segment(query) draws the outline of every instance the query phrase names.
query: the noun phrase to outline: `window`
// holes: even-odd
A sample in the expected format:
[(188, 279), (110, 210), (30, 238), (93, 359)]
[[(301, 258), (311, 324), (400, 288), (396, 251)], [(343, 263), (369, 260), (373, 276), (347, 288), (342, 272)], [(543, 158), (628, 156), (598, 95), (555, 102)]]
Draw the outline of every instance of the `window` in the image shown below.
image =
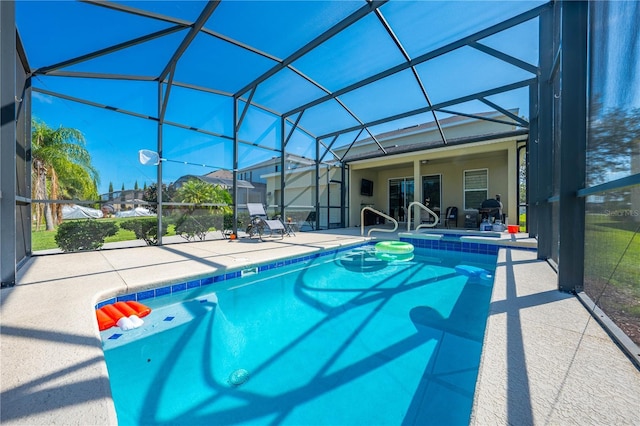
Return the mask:
[(474, 170), (464, 170), (464, 209), (476, 209), (480, 207), (481, 203), (488, 198), (488, 169), (478, 169)]

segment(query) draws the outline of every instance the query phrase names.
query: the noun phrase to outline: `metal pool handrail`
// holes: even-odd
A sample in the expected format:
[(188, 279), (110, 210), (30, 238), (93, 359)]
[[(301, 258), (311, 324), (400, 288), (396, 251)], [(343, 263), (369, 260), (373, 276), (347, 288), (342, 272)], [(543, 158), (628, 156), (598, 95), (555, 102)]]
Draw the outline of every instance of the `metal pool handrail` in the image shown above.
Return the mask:
[(414, 201), (409, 204), (408, 209), (407, 231), (410, 231), (411, 223), (411, 214), (413, 205), (418, 206), (423, 210), (427, 211), (431, 215), (435, 218), (433, 223), (423, 224), (418, 225), (415, 230), (422, 228), (429, 228), (434, 227), (438, 224), (439, 220), (439, 216), (437, 214), (420, 202)]
[(367, 206), (361, 209), (361, 236), (364, 236), (364, 213), (366, 209), (394, 223), (394, 228), (390, 230), (381, 228), (373, 228), (369, 230), (367, 236), (370, 236), (371, 232), (375, 231), (386, 232), (395, 232), (398, 227), (398, 223), (395, 219), (388, 215), (370, 207)]

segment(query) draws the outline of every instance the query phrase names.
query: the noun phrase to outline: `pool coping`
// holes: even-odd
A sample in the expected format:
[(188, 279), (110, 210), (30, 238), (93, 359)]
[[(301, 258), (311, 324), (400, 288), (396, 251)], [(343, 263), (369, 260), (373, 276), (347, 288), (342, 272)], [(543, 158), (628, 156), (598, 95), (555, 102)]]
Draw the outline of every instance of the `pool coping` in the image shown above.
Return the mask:
[[(354, 234), (349, 235), (325, 232), (301, 233), (294, 238), (263, 243), (216, 241), (157, 247), (145, 247), (31, 258), (19, 272), (17, 287), (2, 290), (1, 369), (1, 401), (0, 421), (4, 424), (116, 424), (117, 420), (111, 397), (104, 355), (93, 309), (97, 302), (111, 296), (149, 287), (158, 281), (175, 282), (209, 274), (222, 267), (239, 269), (250, 263), (275, 261), (290, 256), (363, 243), (372, 240)], [(586, 423), (640, 423), (640, 415), (628, 411), (640, 403), (640, 375), (598, 324), (588, 323), (586, 311), (574, 297), (557, 291), (555, 274), (546, 262), (537, 260), (534, 251), (500, 248), (492, 305), (485, 335), (485, 347), (492, 349), (483, 352), (471, 424), (513, 424), (528, 420), (543, 423), (545, 418), (558, 422), (558, 416), (567, 412)], [(561, 318), (570, 311), (578, 318), (579, 329), (588, 329), (588, 336), (558, 320), (551, 329), (559, 341), (575, 342), (574, 358), (593, 360), (583, 368), (575, 368), (576, 361), (557, 364), (543, 361), (530, 372), (527, 360), (537, 360), (539, 349), (548, 339), (546, 334), (529, 333), (529, 328), (542, 328), (550, 322), (549, 308), (555, 305)], [(522, 353), (516, 358), (521, 368), (515, 370), (510, 366), (508, 330), (503, 322), (513, 316), (510, 303), (522, 303), (521, 296), (530, 303), (519, 326), (528, 333), (521, 337)], [(546, 398), (538, 398), (537, 389), (546, 389), (550, 376), (564, 378), (564, 384)], [(584, 396), (585, 390), (591, 404), (588, 411), (574, 402), (575, 395)], [(580, 375), (573, 389), (573, 374), (583, 369), (589, 372), (588, 377)], [(517, 280), (516, 298), (503, 297)], [(564, 352), (554, 353), (550, 346), (551, 359), (567, 360)], [(529, 385), (527, 393), (513, 385), (513, 381)], [(513, 410), (514, 402), (524, 401), (525, 410)], [(589, 352), (587, 357), (580, 349), (586, 345)], [(576, 344), (576, 336), (583, 336)]]
[[(98, 309), (106, 305), (121, 302), (133, 301), (142, 302), (146, 300), (170, 295), (223, 282), (229, 280), (241, 277), (244, 271), (261, 272), (338, 253), (363, 245), (372, 245), (377, 239), (364, 242), (358, 242), (344, 245), (337, 248), (328, 249), (301, 256), (289, 256), (269, 262), (257, 263), (249, 263), (242, 266), (226, 268), (218, 274), (203, 276), (197, 276), (177, 282), (158, 282), (145, 285), (133, 293), (127, 293), (115, 292), (107, 298), (97, 302), (94, 308)], [(402, 233), (398, 235), (401, 241), (410, 243), (419, 248), (447, 251), (452, 251), (481, 254), (497, 255), (499, 248), (503, 246), (497, 241), (493, 241), (489, 244), (485, 238), (461, 238), (454, 241), (409, 233)], [(527, 244), (516, 248), (524, 250), (532, 250)]]

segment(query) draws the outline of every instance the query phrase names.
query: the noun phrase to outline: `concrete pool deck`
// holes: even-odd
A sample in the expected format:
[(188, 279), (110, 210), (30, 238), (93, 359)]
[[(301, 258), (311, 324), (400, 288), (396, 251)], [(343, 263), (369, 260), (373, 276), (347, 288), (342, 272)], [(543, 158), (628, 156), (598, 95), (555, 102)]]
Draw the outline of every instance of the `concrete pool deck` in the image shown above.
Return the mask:
[[(218, 240), (195, 243), (107, 250), (93, 252), (33, 257), (19, 270), (17, 286), (1, 290), (0, 369), (0, 423), (30, 425), (59, 424), (116, 424), (117, 420), (110, 394), (108, 376), (94, 314), (94, 304), (117, 294), (126, 294), (163, 284), (180, 282), (213, 274), (221, 269), (234, 268), (361, 242), (367, 239), (359, 236), (359, 229), (352, 228), (322, 232), (299, 233), (294, 237), (264, 242), (242, 239), (234, 242)], [(536, 260), (535, 252), (506, 248), (500, 250), (471, 423), (475, 425), (500, 424), (640, 424), (640, 373), (575, 297), (556, 290), (556, 274), (546, 262)], [(524, 244), (532, 244), (526, 238), (516, 238)], [(385, 238), (385, 234), (375, 233), (376, 238)]]

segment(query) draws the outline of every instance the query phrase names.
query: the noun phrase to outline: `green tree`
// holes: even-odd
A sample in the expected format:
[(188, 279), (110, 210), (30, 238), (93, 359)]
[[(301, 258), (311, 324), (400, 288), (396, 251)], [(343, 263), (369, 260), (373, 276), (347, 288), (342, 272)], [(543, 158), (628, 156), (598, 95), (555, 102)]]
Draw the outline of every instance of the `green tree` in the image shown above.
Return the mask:
[[(32, 122), (32, 198), (37, 199), (57, 200), (62, 199), (78, 199), (89, 200), (98, 198), (98, 192), (99, 174), (92, 164), (90, 155), (86, 148), (86, 142), (82, 133), (76, 129), (61, 127), (53, 129), (45, 123), (34, 118)], [(37, 207), (35, 212), (36, 218), (36, 229), (39, 229), (43, 215), (47, 230), (55, 230), (55, 224), (62, 221), (61, 204), (45, 204)]]
[(520, 156), (519, 163), (520, 161), (519, 172), (519, 198), (518, 202), (521, 204), (525, 204), (527, 201), (527, 185), (526, 187), (527, 181), (527, 156), (525, 150), (520, 151)]
[(175, 196), (177, 202), (200, 204), (203, 203), (212, 203), (216, 196), (215, 186), (198, 179), (190, 179), (177, 189)]
[(640, 157), (640, 108), (630, 109), (617, 108), (601, 112), (601, 106), (596, 103), (593, 108), (589, 130), (587, 153), (587, 160), (588, 168), (587, 179), (589, 185), (595, 185), (613, 179), (621, 173), (631, 174), (638, 171), (633, 170), (632, 159)]
[(109, 194), (108, 198), (111, 202), (113, 199), (113, 191), (114, 193), (113, 183), (111, 182), (110, 181), (108, 190)]
[(232, 198), (230, 193), (225, 189), (218, 185), (213, 185), (198, 179), (190, 179), (177, 189), (175, 194), (175, 198), (178, 202), (198, 204), (207, 203), (220, 204), (224, 204), (225, 206), (210, 207), (210, 209), (217, 212), (221, 211), (225, 212), (229, 209), (228, 205), (232, 204)]
[[(157, 207), (155, 203), (157, 203), (157, 184), (154, 183), (145, 188), (143, 196), (143, 200), (149, 203), (148, 209), (154, 213), (157, 213)], [(162, 184), (162, 198), (163, 202), (173, 201), (173, 198), (176, 192), (174, 186), (172, 185), (167, 186), (166, 184)]]
[(186, 210), (186, 214), (181, 215), (176, 222), (176, 233), (189, 240), (198, 237), (201, 241), (205, 239), (208, 231), (212, 228), (219, 226), (223, 226), (223, 214), (232, 212), (228, 206), (232, 201), (230, 193), (220, 186), (210, 184), (199, 179), (190, 179), (176, 190), (175, 198), (178, 202), (198, 204), (224, 204), (221, 206), (208, 206), (204, 208), (199, 208), (196, 206), (189, 206)]
[[(136, 179), (134, 186), (133, 199), (135, 200), (140, 198), (139, 191), (139, 187), (138, 182)], [(138, 207), (138, 204), (134, 204), (134, 209)]]

